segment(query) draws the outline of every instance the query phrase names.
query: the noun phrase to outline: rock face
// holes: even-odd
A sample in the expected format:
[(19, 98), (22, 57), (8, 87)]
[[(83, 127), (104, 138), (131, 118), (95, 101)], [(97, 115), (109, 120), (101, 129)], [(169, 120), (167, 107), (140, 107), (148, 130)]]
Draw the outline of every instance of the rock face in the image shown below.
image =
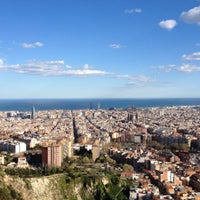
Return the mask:
[(82, 187), (82, 184), (78, 183), (76, 184), (72, 183), (70, 184), (66, 184), (66, 177), (63, 173), (59, 175), (47, 176), (43, 177), (33, 178), (21, 178), (8, 176), (4, 176), (4, 181), (6, 185), (11, 185), (15, 190), (16, 191), (21, 194), (22, 198), (25, 200), (70, 200), (74, 200), (79, 199), (77, 200), (82, 200), (81, 196), (79, 195)]
[(33, 191), (32, 195), (33, 194), (32, 200), (38, 200), (59, 199), (63, 199), (59, 191), (60, 191), (56, 180), (55, 177), (42, 177), (40, 178), (34, 178), (30, 179), (31, 189)]

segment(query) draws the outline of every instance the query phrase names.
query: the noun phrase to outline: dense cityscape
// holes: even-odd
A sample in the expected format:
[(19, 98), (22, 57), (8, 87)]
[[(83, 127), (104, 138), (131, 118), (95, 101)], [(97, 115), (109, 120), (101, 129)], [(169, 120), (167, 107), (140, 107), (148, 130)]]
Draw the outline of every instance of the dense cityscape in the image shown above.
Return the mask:
[(154, 0), (150, 1), (140, 0), (31, 0), (7, 0), (0, 3), (0, 83), (1, 87), (0, 100), (0, 200), (168, 200), (200, 200), (200, 77), (200, 0)]
[[(200, 162), (199, 158), (200, 142), (200, 107), (184, 106), (181, 107), (165, 107), (161, 108), (157, 107), (151, 108), (110, 109), (106, 110), (102, 109), (70, 110), (58, 110), (36, 111), (34, 106), (31, 111), (22, 112), (16, 111), (0, 112), (0, 148), (1, 154), (0, 159), (0, 163), (5, 171), (9, 174), (9, 169), (23, 168), (40, 169), (56, 167), (62, 168), (65, 160), (74, 158), (79, 159), (83, 159), (83, 163), (89, 163), (94, 166), (99, 159), (103, 157), (108, 157), (114, 162), (104, 162), (102, 168), (116, 174), (121, 179), (130, 181), (127, 198), (128, 200), (141, 199), (200, 199)], [(101, 182), (105, 176), (103, 172)], [(129, 167), (123, 169), (124, 165)], [(136, 181), (139, 185), (135, 185)]]

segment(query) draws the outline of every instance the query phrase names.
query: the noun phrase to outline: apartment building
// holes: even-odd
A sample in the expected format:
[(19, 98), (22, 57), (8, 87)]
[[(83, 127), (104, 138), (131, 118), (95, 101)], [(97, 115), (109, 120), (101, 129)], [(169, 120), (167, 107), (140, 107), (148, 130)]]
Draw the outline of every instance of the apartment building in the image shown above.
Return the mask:
[(7, 141), (1, 140), (0, 143), (0, 151), (2, 151), (11, 152), (16, 154), (18, 153), (25, 152), (26, 150), (26, 144), (24, 142), (16, 141)]
[(60, 138), (62, 139), (58, 139), (44, 143), (42, 146), (42, 162), (43, 166), (54, 166), (61, 167), (61, 165), (63, 161), (64, 158), (69, 157), (69, 158), (73, 156), (73, 150), (72, 146), (73, 142), (72, 139), (68, 138)]
[(61, 167), (62, 161), (63, 160), (62, 157), (62, 146), (59, 144), (53, 143), (46, 146), (43, 146), (42, 149), (42, 162), (43, 166), (52, 166)]

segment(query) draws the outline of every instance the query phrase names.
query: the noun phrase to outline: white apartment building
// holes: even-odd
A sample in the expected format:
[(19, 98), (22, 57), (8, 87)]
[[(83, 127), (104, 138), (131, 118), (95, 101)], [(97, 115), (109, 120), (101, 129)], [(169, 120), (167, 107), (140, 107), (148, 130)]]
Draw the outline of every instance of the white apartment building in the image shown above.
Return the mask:
[(26, 144), (24, 142), (14, 141), (0, 141), (0, 150), (2, 151), (11, 152), (16, 154), (18, 153), (25, 152), (27, 148), (26, 149)]

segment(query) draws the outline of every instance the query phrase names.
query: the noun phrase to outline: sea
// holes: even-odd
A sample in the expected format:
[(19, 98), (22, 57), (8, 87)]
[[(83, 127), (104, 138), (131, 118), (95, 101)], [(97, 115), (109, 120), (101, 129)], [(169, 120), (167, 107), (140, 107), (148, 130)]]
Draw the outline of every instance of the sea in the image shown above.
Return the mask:
[(136, 108), (159, 107), (183, 106), (196, 106), (200, 107), (200, 98), (164, 98), (138, 99), (134, 99), (128, 98), (130, 99), (0, 99), (0, 111), (30, 111), (34, 106), (36, 111), (43, 110), (69, 110), (92, 109), (121, 109)]

